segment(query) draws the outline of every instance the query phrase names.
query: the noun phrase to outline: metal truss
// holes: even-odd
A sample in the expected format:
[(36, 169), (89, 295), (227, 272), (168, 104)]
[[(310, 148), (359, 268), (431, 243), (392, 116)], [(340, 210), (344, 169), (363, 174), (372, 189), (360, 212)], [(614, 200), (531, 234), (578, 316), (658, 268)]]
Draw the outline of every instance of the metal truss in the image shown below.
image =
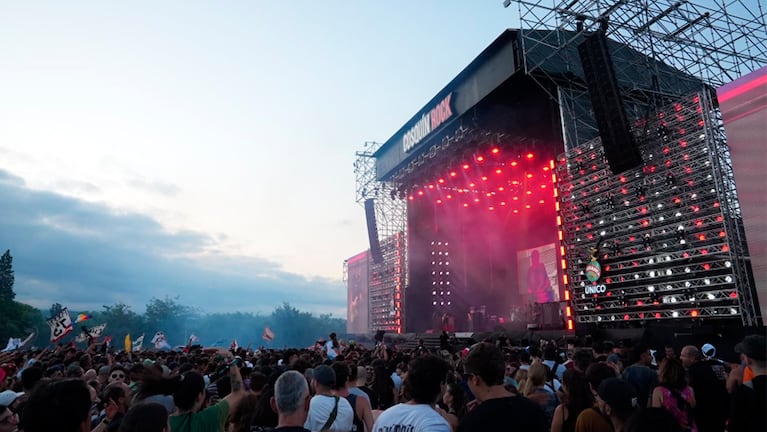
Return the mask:
[[(603, 31), (613, 42), (610, 49), (628, 117), (648, 117), (649, 109), (696, 90), (702, 82), (717, 87), (738, 78), (767, 64), (767, 20), (762, 2), (756, 2), (757, 9), (747, 7), (743, 0), (698, 1), (680, 0), (569, 0), (565, 1), (535, 0), (515, 0), (521, 23), (520, 33), (525, 72), (532, 77), (549, 93), (547, 82), (559, 83), (557, 94), (549, 94), (560, 106), (565, 149), (572, 149), (599, 136), (591, 111), (591, 103), (587, 89), (583, 82), (580, 61), (576, 48), (586, 35), (596, 31)], [(546, 65), (556, 65), (553, 69)]]
[[(528, 31), (524, 39), (526, 53), (545, 51), (550, 56), (558, 56), (563, 48), (580, 41), (583, 33), (605, 28), (608, 37), (678, 70), (686, 72), (716, 87), (736, 79), (767, 64), (767, 21), (763, 2), (755, 2), (756, 10), (741, 0), (698, 1), (682, 0), (600, 0), (534, 1), (516, 0), (523, 32)], [(526, 63), (528, 73), (537, 70), (548, 58), (539, 54)], [(552, 35), (542, 36), (534, 30), (559, 30)]]
[(379, 240), (383, 258), (380, 263), (371, 262), (369, 268), (369, 328), (375, 330), (384, 330), (402, 333), (404, 316), (403, 287), (407, 286), (407, 206), (406, 201), (399, 199), (393, 183), (378, 181), (376, 174), (376, 161), (373, 155), (381, 144), (374, 142), (365, 142), (363, 151), (357, 152), (354, 167), (356, 182), (356, 202), (361, 204), (369, 199), (373, 199)]
[[(570, 150), (558, 158), (557, 176), (561, 246), (566, 264), (566, 284), (572, 313), (578, 323), (645, 322), (649, 320), (682, 319), (740, 319), (745, 326), (753, 326), (759, 323), (747, 266), (748, 255), (744, 236), (740, 227), (740, 215), (728, 151), (721, 128), (721, 119), (708, 89), (659, 109), (656, 119), (635, 123), (635, 130), (645, 165), (615, 176), (609, 170), (599, 138)], [(584, 271), (592, 247), (598, 248), (597, 255), (603, 270), (601, 283), (606, 286), (603, 292), (594, 294), (593, 284), (586, 279)]]

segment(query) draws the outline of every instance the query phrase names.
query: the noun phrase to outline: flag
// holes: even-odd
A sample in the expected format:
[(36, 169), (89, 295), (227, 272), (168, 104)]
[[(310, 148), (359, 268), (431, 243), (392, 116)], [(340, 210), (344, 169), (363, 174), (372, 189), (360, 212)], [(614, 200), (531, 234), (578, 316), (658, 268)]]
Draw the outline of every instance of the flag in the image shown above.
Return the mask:
[(82, 332), (76, 337), (75, 341), (81, 343), (86, 342), (90, 339), (97, 338), (101, 336), (107, 324), (103, 323), (104, 324), (97, 325), (90, 328), (83, 326), (82, 328)]
[(61, 340), (64, 336), (73, 331), (73, 324), (67, 308), (65, 307), (54, 317), (47, 320), (48, 323), (51, 329), (51, 335), (50, 342), (56, 343)]
[(237, 342), (236, 338), (235, 338), (230, 345), (230, 350), (235, 351), (237, 351), (239, 348), (238, 342)]
[(188, 341), (190, 346), (198, 342), (199, 342), (199, 338), (194, 334), (191, 334)]
[(132, 345), (131, 336), (129, 332), (125, 337), (124, 340), (124, 348), (125, 352), (131, 352)]
[(152, 339), (151, 341), (154, 345), (155, 349), (169, 349), (170, 347), (164, 334), (162, 331), (158, 331)]
[(134, 352), (139, 351), (142, 349), (143, 342), (144, 338), (144, 334), (143, 333), (140, 337), (136, 338), (136, 339), (132, 344), (132, 349)]
[(266, 328), (265, 326), (262, 336), (262, 338), (268, 342), (272, 342), (275, 336), (274, 332), (267, 326)]
[(93, 317), (89, 314), (84, 313), (80, 313), (77, 317), (75, 321), (75, 323), (79, 323), (87, 320), (92, 318)]
[(2, 352), (6, 352), (13, 351), (17, 349), (18, 349), (21, 344), (21, 340), (20, 338), (16, 338), (10, 337), (7, 344), (6, 348), (2, 350)]

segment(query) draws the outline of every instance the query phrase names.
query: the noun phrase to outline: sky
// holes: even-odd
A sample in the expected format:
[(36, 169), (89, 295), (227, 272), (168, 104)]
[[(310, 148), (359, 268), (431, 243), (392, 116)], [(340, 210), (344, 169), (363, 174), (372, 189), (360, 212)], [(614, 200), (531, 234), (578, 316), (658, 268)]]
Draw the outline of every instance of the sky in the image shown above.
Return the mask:
[(354, 158), (366, 141), (386, 141), (505, 29), (520, 26), (517, 4), (505, 10), (501, 0), (274, 1), (149, 1), (109, 2), (73, 1), (5, 1), (0, 6), (0, 252), (9, 249), (14, 257), (16, 299), (46, 309), (55, 301), (78, 311), (124, 301), (140, 313), (151, 298), (178, 297), (181, 303), (209, 312), (243, 311), (268, 313), (285, 300), (303, 310), (346, 317), (346, 289), (342, 280), (343, 260), (368, 248), (364, 209), (355, 202)]
[(354, 154), (367, 141), (385, 141), (507, 27), (518, 27), (518, 16), (499, 1), (299, 1), (3, 2), (0, 11), (0, 250), (10, 249), (14, 259), (16, 299), (44, 309), (57, 301), (73, 309), (96, 309), (121, 301), (140, 312), (151, 297), (178, 296), (180, 302), (212, 313), (235, 310), (267, 313), (284, 301), (307, 311), (345, 316), (346, 290), (342, 280), (343, 260), (368, 248), (364, 211), (355, 201)]

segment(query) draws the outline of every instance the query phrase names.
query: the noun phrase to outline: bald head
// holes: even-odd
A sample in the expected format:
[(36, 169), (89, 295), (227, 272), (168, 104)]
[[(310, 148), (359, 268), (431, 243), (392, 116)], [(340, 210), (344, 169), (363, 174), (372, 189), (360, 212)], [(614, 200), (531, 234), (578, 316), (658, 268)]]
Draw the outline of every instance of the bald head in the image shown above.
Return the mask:
[(701, 359), (701, 354), (700, 350), (696, 347), (691, 345), (686, 345), (688, 346), (683, 347), (680, 355), (680, 359), (686, 368), (697, 362)]

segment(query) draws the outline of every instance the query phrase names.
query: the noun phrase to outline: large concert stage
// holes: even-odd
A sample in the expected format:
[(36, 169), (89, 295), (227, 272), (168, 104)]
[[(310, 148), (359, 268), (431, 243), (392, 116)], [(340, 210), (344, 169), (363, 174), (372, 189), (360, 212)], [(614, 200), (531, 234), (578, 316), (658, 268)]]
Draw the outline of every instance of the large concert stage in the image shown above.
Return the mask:
[[(715, 93), (710, 80), (675, 69), (615, 33), (598, 41), (610, 24), (594, 20), (548, 30), (506, 30), (384, 144), (367, 143), (356, 163), (358, 201), (365, 203), (372, 249), (348, 260), (350, 332), (490, 331), (507, 328), (558, 328), (569, 331), (597, 328), (637, 328), (664, 323), (685, 327), (714, 323), (735, 323), (739, 326), (762, 325), (733, 169)], [(598, 63), (607, 61), (617, 90), (611, 97), (599, 87), (609, 87)], [(583, 48), (585, 40), (606, 43), (600, 53), (599, 45)]]

